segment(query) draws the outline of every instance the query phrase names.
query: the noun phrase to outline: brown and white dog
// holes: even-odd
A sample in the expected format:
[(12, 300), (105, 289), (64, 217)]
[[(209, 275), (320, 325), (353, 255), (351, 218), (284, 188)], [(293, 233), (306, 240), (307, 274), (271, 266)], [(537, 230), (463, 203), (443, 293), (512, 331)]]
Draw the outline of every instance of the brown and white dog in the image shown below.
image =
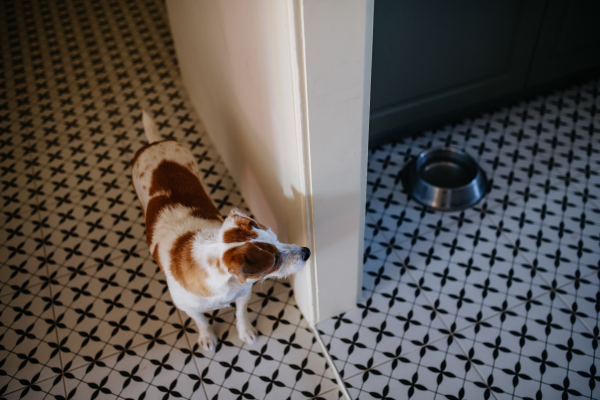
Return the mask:
[(203, 313), (226, 306), (235, 300), (238, 335), (243, 342), (250, 343), (256, 338), (257, 332), (248, 319), (246, 304), (250, 297), (253, 283), (270, 277), (283, 278), (300, 270), (310, 255), (310, 249), (296, 245), (280, 243), (271, 229), (255, 221), (236, 209), (232, 210), (224, 221), (206, 193), (201, 183), (197, 164), (192, 153), (175, 140), (161, 140), (154, 122), (144, 111), (143, 124), (149, 144), (137, 151), (133, 159), (132, 182), (141, 204), (145, 219), (147, 244), (154, 259), (165, 274), (171, 296), (176, 306), (187, 313), (196, 323), (199, 330), (198, 344), (206, 350), (212, 350), (218, 340), (204, 318)]

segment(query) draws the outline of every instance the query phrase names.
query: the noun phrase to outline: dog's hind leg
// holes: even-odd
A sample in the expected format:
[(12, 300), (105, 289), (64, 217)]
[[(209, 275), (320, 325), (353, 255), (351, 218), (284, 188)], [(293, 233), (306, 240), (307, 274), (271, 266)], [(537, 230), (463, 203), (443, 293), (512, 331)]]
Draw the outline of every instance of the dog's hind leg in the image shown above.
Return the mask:
[(244, 342), (248, 344), (252, 343), (256, 339), (257, 335), (257, 330), (251, 323), (248, 317), (247, 308), (247, 304), (251, 296), (251, 287), (249, 287), (246, 293), (236, 299), (236, 325), (238, 332), (239, 338)]

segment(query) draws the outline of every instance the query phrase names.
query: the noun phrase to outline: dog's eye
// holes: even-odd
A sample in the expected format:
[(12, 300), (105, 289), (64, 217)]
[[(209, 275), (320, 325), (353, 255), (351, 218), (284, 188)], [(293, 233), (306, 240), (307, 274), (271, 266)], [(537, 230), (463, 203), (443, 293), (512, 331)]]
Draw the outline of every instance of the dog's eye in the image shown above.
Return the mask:
[(279, 263), (280, 257), (279, 253), (276, 253), (275, 256), (275, 261), (273, 265), (274, 266), (275, 266)]

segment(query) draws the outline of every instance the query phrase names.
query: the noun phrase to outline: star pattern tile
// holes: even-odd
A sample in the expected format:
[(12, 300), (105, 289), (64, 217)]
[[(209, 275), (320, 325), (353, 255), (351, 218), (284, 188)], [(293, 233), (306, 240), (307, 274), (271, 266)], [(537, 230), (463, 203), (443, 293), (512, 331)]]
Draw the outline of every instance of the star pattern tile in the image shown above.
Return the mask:
[[(599, 81), (591, 81), (369, 150), (363, 289), (358, 308), (316, 325), (352, 398), (369, 399), (417, 398), (422, 399), (482, 399), (599, 398), (597, 366), (599, 298), (600, 238), (598, 234), (600, 180)], [(402, 188), (402, 169), (411, 157), (432, 146), (455, 146), (476, 157), (491, 181), (489, 194), (478, 204), (469, 210), (441, 213), (422, 208)]]
[[(255, 288), (247, 309), (261, 336), (249, 346), (238, 340), (232, 306), (205, 315), (220, 339), (215, 353), (199, 351), (194, 322), (173, 306), (162, 274), (147, 252), (141, 210), (130, 184), (130, 163), (135, 151), (144, 144), (140, 110), (147, 108), (156, 119), (162, 137), (178, 139), (191, 149), (197, 160), (209, 195), (224, 215), (234, 206), (250, 212), (195, 112), (181, 82), (163, 2), (134, 0), (101, 2), (30, 0), (0, 3), (0, 55), (0, 397), (8, 399), (151, 399), (342, 399), (334, 367), (353, 399), (479, 399), (600, 398), (598, 356), (600, 297), (600, 84), (597, 80), (573, 86), (369, 150), (363, 289), (357, 308), (310, 328), (295, 304), (290, 283), (269, 281)], [(433, 146), (455, 146), (468, 152), (480, 163), (490, 180), (490, 192), (483, 201), (468, 210), (445, 213), (426, 210), (403, 192), (402, 168), (413, 155)]]
[(256, 344), (244, 345), (238, 339), (231, 306), (206, 315), (221, 336), (217, 352), (204, 353), (198, 349), (196, 327), (187, 315), (174, 308), (163, 274), (148, 254), (141, 208), (131, 186), (130, 167), (134, 152), (145, 144), (140, 112), (146, 108), (155, 118), (162, 136), (179, 140), (191, 150), (197, 159), (207, 193), (224, 216), (234, 207), (250, 212), (195, 112), (181, 82), (163, 1), (60, 1), (31, 0), (20, 2), (0, 2), (0, 37), (0, 199), (0, 398), (113, 399), (153, 399), (308, 398), (339, 399), (339, 387), (314, 334), (296, 307), (290, 283), (269, 281), (255, 287), (248, 308), (260, 334)]

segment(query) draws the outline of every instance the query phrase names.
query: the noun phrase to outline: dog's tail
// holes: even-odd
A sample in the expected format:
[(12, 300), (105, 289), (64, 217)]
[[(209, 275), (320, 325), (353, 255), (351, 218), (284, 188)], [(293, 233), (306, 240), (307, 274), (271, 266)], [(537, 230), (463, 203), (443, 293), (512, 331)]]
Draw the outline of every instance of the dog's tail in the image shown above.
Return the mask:
[(161, 140), (157, 127), (154, 121), (150, 115), (149, 115), (145, 109), (143, 112), (143, 124), (145, 133), (147, 137), (149, 144)]

